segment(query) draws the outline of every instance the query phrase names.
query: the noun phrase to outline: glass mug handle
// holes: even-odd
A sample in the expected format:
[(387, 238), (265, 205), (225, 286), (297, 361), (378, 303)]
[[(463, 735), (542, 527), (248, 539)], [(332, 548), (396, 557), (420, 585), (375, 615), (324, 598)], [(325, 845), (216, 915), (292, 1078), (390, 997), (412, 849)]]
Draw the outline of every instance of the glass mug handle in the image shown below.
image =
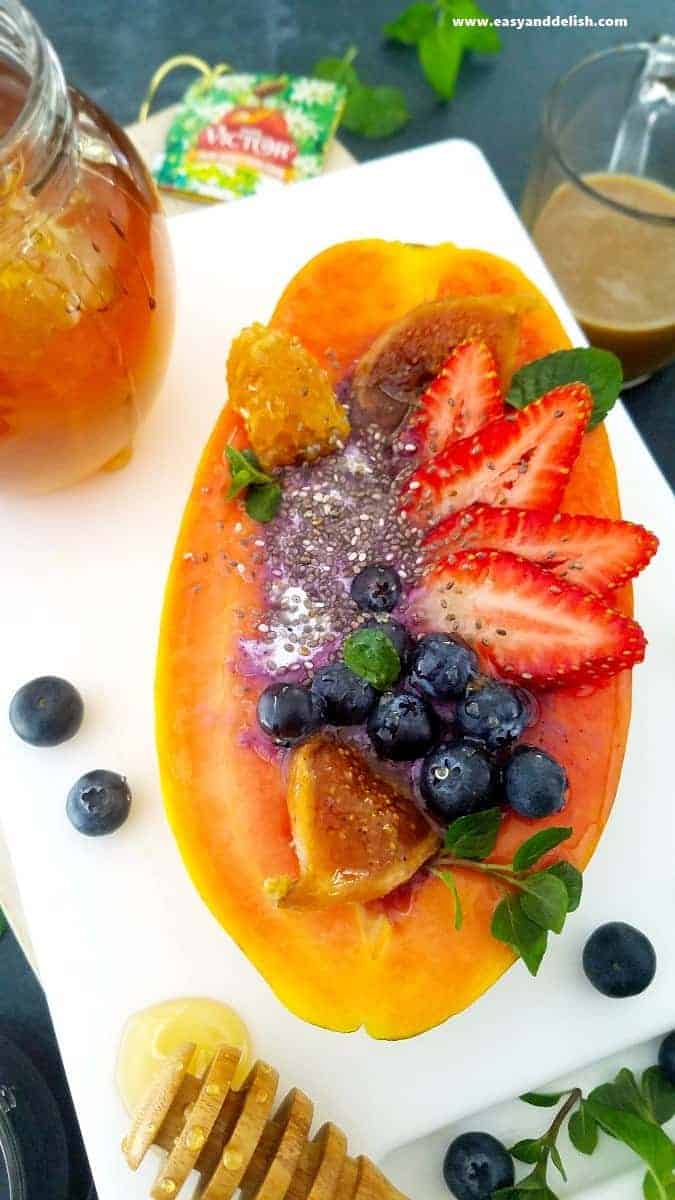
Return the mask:
[(641, 176), (645, 173), (650, 151), (652, 135), (656, 123), (666, 108), (675, 108), (675, 37), (668, 35), (658, 37), (648, 51), (643, 69), (637, 77), (636, 84), (618, 130), (608, 168), (610, 172)]

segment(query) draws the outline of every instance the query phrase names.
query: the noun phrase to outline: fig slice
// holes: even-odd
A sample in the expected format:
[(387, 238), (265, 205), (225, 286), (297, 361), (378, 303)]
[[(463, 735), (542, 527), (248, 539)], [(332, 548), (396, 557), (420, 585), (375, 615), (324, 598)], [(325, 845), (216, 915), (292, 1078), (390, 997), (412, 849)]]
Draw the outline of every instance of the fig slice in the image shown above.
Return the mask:
[(318, 909), (345, 902), (364, 902), (382, 897), (408, 880), (436, 852), (441, 840), (411, 799), (391, 782), (375, 774), (364, 756), (355, 747), (319, 733), (292, 752), (287, 797), (295, 846), (300, 865), (300, 878), (276, 893), (282, 907)]
[(409, 409), (436, 375), (453, 347), (460, 341), (477, 338), (486, 342), (497, 362), (502, 388), (506, 391), (512, 373), (518, 341), (521, 314), (533, 303), (526, 296), (489, 296), (446, 298), (425, 303), (413, 309), (379, 336), (358, 363), (352, 383), (351, 414), (352, 424), (357, 428), (375, 424), (388, 433), (394, 432), (405, 418)]

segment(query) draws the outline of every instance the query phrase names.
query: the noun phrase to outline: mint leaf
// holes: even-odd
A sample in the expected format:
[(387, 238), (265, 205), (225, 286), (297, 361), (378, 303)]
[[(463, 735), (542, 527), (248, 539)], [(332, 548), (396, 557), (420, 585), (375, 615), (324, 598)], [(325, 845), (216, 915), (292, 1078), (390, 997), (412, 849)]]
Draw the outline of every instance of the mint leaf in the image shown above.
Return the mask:
[(441, 880), (446, 885), (453, 895), (455, 912), (454, 921), (454, 927), (457, 932), (461, 929), (463, 921), (463, 912), (460, 898), (453, 873), (447, 869), (441, 870), (433, 870), (433, 874)]
[(447, 24), (438, 24), (423, 36), (418, 45), (418, 55), (425, 77), (440, 99), (448, 100), (453, 96), (464, 50), (464, 43), (460, 31)]
[(571, 1142), (578, 1151), (587, 1155), (592, 1155), (598, 1143), (598, 1124), (591, 1115), (585, 1101), (582, 1100), (577, 1111), (572, 1114), (568, 1123), (568, 1132)]
[(515, 871), (524, 871), (536, 864), (543, 855), (569, 838), (573, 831), (571, 827), (550, 827), (539, 832), (521, 844), (514, 856), (512, 866)]
[(550, 1158), (559, 1173), (565, 1182), (567, 1182), (567, 1176), (562, 1161), (561, 1157), (556, 1145), (552, 1143), (549, 1148), (550, 1152)]
[(444, 849), (454, 857), (475, 860), (485, 859), (494, 850), (501, 821), (501, 809), (493, 808), (458, 818), (452, 822), (446, 831), (444, 841)]
[(399, 130), (411, 119), (404, 94), (399, 88), (388, 86), (373, 87), (358, 83), (349, 90), (342, 118), (342, 124), (348, 131), (370, 138), (388, 137)]
[(351, 45), (342, 58), (330, 57), (325, 57), (317, 61), (313, 68), (312, 73), (316, 78), (343, 85), (347, 90), (359, 84), (359, 77), (352, 63), (357, 54), (357, 48)]
[(506, 401), (517, 408), (522, 409), (555, 387), (572, 382), (583, 382), (590, 388), (593, 398), (593, 408), (588, 428), (592, 428), (604, 419), (613, 406), (620, 392), (623, 380), (621, 365), (617, 357), (609, 351), (593, 348), (576, 348), (555, 352), (526, 365), (514, 373)]
[[(515, 1184), (514, 1192), (517, 1197), (528, 1196), (531, 1200), (535, 1200), (534, 1192), (537, 1200), (542, 1200), (542, 1198), (557, 1200), (546, 1184), (546, 1168), (544, 1162), (536, 1165), (533, 1171)], [(496, 1197), (502, 1197), (504, 1194), (503, 1190), (494, 1192), (492, 1200)]]
[(641, 1080), (641, 1091), (652, 1116), (655, 1121), (661, 1125), (670, 1120), (675, 1114), (675, 1087), (667, 1078), (659, 1066), (652, 1066), (643, 1073)]
[(642, 1095), (632, 1072), (626, 1068), (622, 1068), (613, 1081), (599, 1086), (592, 1090), (587, 1099), (596, 1101), (610, 1107), (636, 1115), (649, 1121), (651, 1114), (647, 1103)]
[(383, 28), (383, 35), (387, 38), (409, 46), (416, 45), (421, 39), (435, 25), (435, 5), (425, 0), (420, 0), (408, 7), (394, 20), (386, 24)]
[(564, 884), (557, 878), (547, 872), (539, 872), (518, 883), (524, 893), (521, 898), (522, 909), (528, 918), (543, 929), (560, 933), (564, 925), (567, 913), (568, 895)]
[(530, 1092), (523, 1094), (519, 1097), (520, 1100), (535, 1107), (554, 1107), (562, 1098), (567, 1093), (563, 1091), (555, 1093), (540, 1093)]
[(675, 1169), (675, 1145), (659, 1126), (630, 1112), (612, 1107), (590, 1096), (586, 1103), (590, 1114), (603, 1129), (625, 1144), (644, 1161), (657, 1182), (662, 1185), (662, 1191), (653, 1193), (662, 1196), (668, 1195), (665, 1188), (671, 1186), (673, 1173)]
[(567, 909), (568, 913), (576, 911), (580, 903), (583, 886), (583, 877), (580, 871), (570, 863), (564, 860), (547, 868), (547, 873), (553, 875), (562, 881), (568, 893)]
[[(501, 38), (497, 29), (488, 15), (471, 0), (445, 0), (444, 7), (448, 18), (460, 18), (477, 23), (473, 24), (453, 25), (461, 34), (466, 49), (476, 53), (492, 55), (498, 53), (502, 47)], [(476, 22), (485, 22), (480, 25)]]
[(272, 478), (261, 470), (260, 465), (253, 451), (249, 450), (240, 451), (231, 446), (226, 446), (225, 451), (231, 474), (230, 488), (227, 494), (227, 499), (232, 499), (251, 484), (264, 484), (274, 482)]
[(371, 87), (363, 83), (352, 64), (357, 54), (357, 47), (351, 46), (342, 58), (323, 58), (314, 65), (313, 74), (319, 78), (342, 84), (346, 89), (346, 100), (340, 123), (349, 131), (370, 138), (387, 137), (401, 129), (409, 120), (410, 115), (403, 92), (396, 87), (382, 86)]
[(675, 1200), (675, 1179), (665, 1182), (657, 1182), (653, 1175), (648, 1171), (643, 1180), (643, 1194), (646, 1200)]
[(348, 667), (356, 674), (365, 679), (381, 692), (398, 680), (401, 669), (400, 658), (391, 640), (383, 631), (373, 628), (362, 628), (351, 634), (345, 641), (342, 648), (343, 659)]
[(524, 913), (519, 896), (509, 895), (497, 907), (494, 913), (491, 928), (492, 935), (511, 946), (522, 958), (528, 970), (532, 975), (536, 975), (547, 947), (547, 933)]
[(547, 1146), (545, 1138), (543, 1138), (521, 1140), (509, 1149), (509, 1154), (519, 1161), (529, 1164), (537, 1163), (547, 1151)]
[(245, 500), (245, 507), (248, 514), (253, 520), (263, 523), (269, 522), (276, 516), (280, 506), (282, 495), (282, 490), (279, 484), (275, 483), (249, 485)]

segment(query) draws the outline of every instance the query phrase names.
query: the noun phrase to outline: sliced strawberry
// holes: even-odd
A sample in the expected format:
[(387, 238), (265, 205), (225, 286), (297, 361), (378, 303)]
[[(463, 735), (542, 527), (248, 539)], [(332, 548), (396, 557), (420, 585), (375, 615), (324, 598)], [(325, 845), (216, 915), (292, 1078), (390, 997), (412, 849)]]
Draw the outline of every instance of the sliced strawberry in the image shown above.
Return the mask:
[(438, 563), (411, 596), (410, 613), (422, 632), (440, 631), (458, 634), (473, 645), (486, 665), (503, 677), (543, 688), (600, 682), (643, 659), (646, 641), (638, 623), (616, 612), (591, 592), (563, 581), (542, 567), (510, 553), (495, 551), (461, 551)]
[(580, 449), (582, 438), (592, 410), (592, 396), (586, 385), (574, 383), (556, 388), (528, 406), (489, 423), (477, 432), (452, 444), (413, 472), (403, 489), (402, 508), (412, 523), (420, 527), (431, 526), (450, 513), (479, 501), (492, 505), (531, 508), (554, 512), (558, 507)]
[(503, 415), (502, 391), (495, 360), (486, 343), (473, 338), (459, 343), (454, 348), (436, 376), (421, 396), (403, 432), (403, 441), (413, 443), (425, 459), (435, 455), (450, 443), (474, 432), (486, 423)]
[(620, 586), (638, 574), (648, 563), (658, 547), (658, 539), (641, 525), (587, 515), (557, 513), (553, 515), (534, 510), (492, 507), (484, 504), (475, 504), (444, 519), (425, 536), (423, 544), (434, 559), (455, 551), (488, 549), (505, 550), (541, 564), (561, 578), (599, 594)]

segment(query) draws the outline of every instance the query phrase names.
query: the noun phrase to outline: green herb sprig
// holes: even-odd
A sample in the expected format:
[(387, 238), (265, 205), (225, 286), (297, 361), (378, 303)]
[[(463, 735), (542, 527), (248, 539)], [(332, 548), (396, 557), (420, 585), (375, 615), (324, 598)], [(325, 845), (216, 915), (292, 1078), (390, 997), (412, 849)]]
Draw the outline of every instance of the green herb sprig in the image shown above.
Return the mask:
[(567, 827), (548, 827), (531, 836), (519, 846), (510, 865), (484, 862), (494, 850), (501, 822), (501, 809), (495, 808), (456, 819), (446, 831), (443, 848), (432, 869), (434, 874), (452, 891), (455, 903), (454, 928), (461, 929), (462, 909), (454, 872), (457, 868), (477, 871), (494, 879), (503, 886), (506, 894), (494, 912), (491, 929), (492, 935), (510, 946), (521, 958), (532, 975), (536, 975), (547, 948), (549, 932), (561, 933), (568, 914), (578, 908), (582, 890), (582, 875), (572, 864), (563, 860), (543, 870), (536, 868), (542, 857), (568, 839), (573, 831)]
[(349, 635), (345, 640), (342, 649), (343, 658), (347, 666), (356, 674), (367, 681), (379, 691), (383, 691), (396, 682), (400, 675), (401, 669), (400, 657), (391, 639), (381, 630), (374, 628), (362, 628)]
[(227, 494), (229, 500), (245, 491), (244, 503), (247, 513), (253, 520), (263, 523), (271, 521), (277, 515), (282, 497), (282, 490), (278, 481), (262, 470), (259, 461), (251, 449), (240, 451), (231, 446), (227, 446), (225, 452), (230, 469), (231, 477), (230, 487)]
[(571, 349), (558, 351), (537, 360), (519, 369), (513, 376), (506, 402), (517, 408), (522, 409), (554, 388), (569, 383), (580, 382), (588, 385), (593, 397), (593, 408), (588, 428), (592, 428), (603, 420), (617, 400), (623, 383), (622, 369), (619, 359), (609, 351), (591, 347), (579, 347)]
[(516, 1159), (533, 1167), (532, 1171), (513, 1186), (494, 1193), (493, 1200), (557, 1200), (548, 1178), (548, 1169), (551, 1162), (563, 1179), (567, 1178), (557, 1142), (566, 1121), (569, 1139), (577, 1151), (588, 1156), (593, 1154), (599, 1143), (601, 1130), (624, 1143), (646, 1164), (647, 1171), (643, 1181), (644, 1200), (671, 1200), (675, 1194), (675, 1144), (660, 1127), (675, 1115), (675, 1088), (657, 1065), (644, 1071), (639, 1084), (631, 1071), (625, 1068), (619, 1071), (614, 1080), (593, 1089), (586, 1097), (578, 1086), (559, 1093), (528, 1093), (520, 1097), (524, 1102), (539, 1107), (552, 1107), (563, 1101), (552, 1122), (540, 1137), (521, 1140), (510, 1149), (510, 1154)]
[(418, 0), (382, 28), (385, 38), (416, 48), (420, 65), (427, 81), (440, 99), (446, 101), (454, 95), (459, 73), (465, 53), (472, 52), (487, 55), (496, 55), (501, 49), (501, 37), (491, 18), (472, 0)]
[(411, 119), (404, 93), (399, 88), (391, 86), (372, 86), (363, 82), (353, 64), (359, 51), (352, 44), (342, 58), (330, 57), (323, 58), (314, 64), (313, 74), (319, 78), (343, 85), (346, 91), (346, 100), (340, 124), (350, 132), (369, 138), (387, 137), (399, 131)]

